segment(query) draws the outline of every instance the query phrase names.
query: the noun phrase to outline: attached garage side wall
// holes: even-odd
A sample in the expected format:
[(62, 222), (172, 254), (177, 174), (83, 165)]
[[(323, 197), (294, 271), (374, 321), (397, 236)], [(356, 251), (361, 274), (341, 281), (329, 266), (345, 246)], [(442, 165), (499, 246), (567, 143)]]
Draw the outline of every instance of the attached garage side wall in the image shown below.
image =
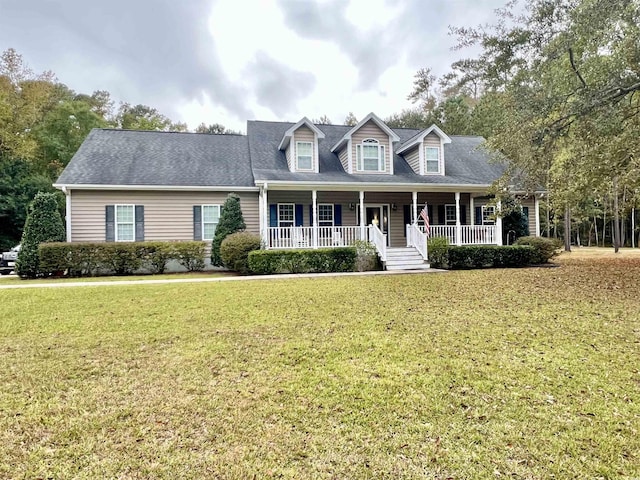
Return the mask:
[[(145, 240), (193, 240), (193, 205), (223, 205), (229, 192), (186, 192), (164, 191), (103, 191), (73, 190), (71, 197), (71, 242), (105, 242), (105, 205), (132, 204), (144, 206), (144, 226)], [(258, 192), (241, 192), (236, 194), (240, 197), (242, 211), (248, 231), (259, 234)]]

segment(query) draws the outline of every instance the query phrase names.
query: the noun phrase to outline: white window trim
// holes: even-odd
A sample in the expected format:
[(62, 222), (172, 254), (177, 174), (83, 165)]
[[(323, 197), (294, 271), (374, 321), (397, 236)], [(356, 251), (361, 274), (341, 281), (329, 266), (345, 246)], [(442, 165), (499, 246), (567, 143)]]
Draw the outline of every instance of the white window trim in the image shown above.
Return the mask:
[[(386, 171), (386, 150), (385, 145), (381, 143), (378, 139), (372, 138), (367, 138), (362, 140), (362, 142), (356, 145), (356, 171), (360, 172), (377, 173)], [(374, 170), (364, 169), (364, 145), (369, 146), (376, 146), (378, 151), (378, 169)], [(367, 158), (373, 158), (372, 156)]]
[[(454, 204), (445, 204), (444, 209), (444, 225), (456, 225), (456, 214), (455, 216), (456, 209), (456, 205)], [(454, 223), (448, 223), (450, 222), (447, 218), (447, 210), (448, 208), (452, 208), (454, 212), (454, 217), (452, 221)]]
[[(314, 171), (314, 142), (308, 141), (296, 141), (295, 144), (296, 149), (295, 156), (296, 170), (307, 171)], [(310, 159), (311, 163), (309, 168), (301, 168), (299, 165), (299, 158), (300, 156), (298, 152), (300, 144), (308, 144), (310, 147)]]
[[(318, 217), (317, 224), (318, 226), (327, 227), (331, 227), (335, 226), (335, 205), (332, 203), (319, 203), (317, 206), (317, 213)], [(331, 225), (320, 225), (321, 220), (320, 219), (320, 207), (322, 206), (330, 206), (332, 214)], [(327, 222), (329, 221), (323, 220), (323, 222)]]
[[(428, 146), (424, 146), (424, 169), (425, 175), (442, 175), (442, 160), (441, 149), (442, 148), (430, 145), (426, 145)], [(437, 172), (432, 172), (428, 171), (428, 162), (433, 162), (436, 160), (429, 160), (428, 157), (427, 152), (429, 149), (433, 149), (437, 151), (438, 155), (438, 159), (437, 160), (438, 164), (438, 168)]]
[(287, 220), (282, 222), (292, 223), (291, 227), (294, 227), (296, 223), (296, 217), (295, 219), (296, 214), (295, 209), (295, 203), (278, 203), (277, 206), (277, 214), (278, 228), (290, 228), (288, 227), (282, 227), (281, 225), (280, 212), (280, 206), (283, 205), (290, 205), (292, 208), (293, 213), (293, 217), (291, 221)]
[[(114, 238), (115, 242), (135, 242), (136, 236), (136, 228), (135, 205), (133, 204), (114, 204)], [(119, 223), (128, 224), (128, 222), (118, 222), (118, 207), (131, 207), (133, 212), (132, 219), (132, 223), (133, 239), (129, 240), (123, 240), (119, 239), (119, 231), (118, 227)]]
[[(210, 239), (205, 238), (205, 223), (214, 223), (212, 222), (205, 222), (205, 215), (204, 213), (205, 207), (218, 207), (218, 221), (215, 225), (217, 230), (217, 225), (219, 224), (219, 220), (222, 212), (222, 205), (218, 204), (202, 204), (201, 207), (201, 237), (203, 241), (212, 241), (213, 237)], [(214, 238), (215, 236), (215, 229), (214, 231)]]
[(495, 220), (489, 220), (485, 222), (485, 211), (490, 210), (493, 212), (487, 216), (494, 216), (495, 214), (495, 207), (490, 205), (482, 205), (481, 208), (482, 221), (482, 225), (495, 225)]

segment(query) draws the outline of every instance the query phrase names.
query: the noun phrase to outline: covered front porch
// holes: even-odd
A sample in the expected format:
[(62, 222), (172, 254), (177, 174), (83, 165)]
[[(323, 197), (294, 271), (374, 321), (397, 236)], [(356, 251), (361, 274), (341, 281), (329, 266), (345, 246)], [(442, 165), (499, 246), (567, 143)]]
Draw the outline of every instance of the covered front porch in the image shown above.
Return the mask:
[(358, 240), (369, 240), (379, 249), (412, 246), (411, 226), (424, 235), (426, 226), (419, 216), (420, 209), (427, 203), (430, 219), (430, 237), (446, 237), (451, 245), (502, 244), (502, 221), (491, 201), (482, 191), (424, 191), (394, 192), (375, 190), (324, 190), (320, 189), (300, 190), (300, 186), (288, 188), (270, 188), (265, 184), (260, 191), (260, 226), (263, 241), (267, 249), (315, 248), (347, 246)]

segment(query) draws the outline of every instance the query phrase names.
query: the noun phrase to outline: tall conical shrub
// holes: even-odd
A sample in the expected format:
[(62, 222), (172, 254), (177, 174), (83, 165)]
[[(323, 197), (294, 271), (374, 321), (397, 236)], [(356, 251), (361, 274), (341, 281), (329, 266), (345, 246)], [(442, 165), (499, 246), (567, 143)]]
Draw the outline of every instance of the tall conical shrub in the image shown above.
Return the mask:
[(220, 256), (220, 247), (223, 240), (229, 235), (236, 232), (244, 230), (246, 227), (242, 213), (240, 202), (240, 198), (234, 193), (230, 193), (227, 198), (222, 208), (222, 212), (220, 216), (218, 225), (217, 225), (212, 243), (211, 258), (211, 265), (222, 266), (223, 262)]
[(65, 241), (65, 231), (63, 222), (59, 212), (55, 194), (39, 192), (30, 205), (22, 236), (21, 247), (16, 263), (16, 272), (20, 277), (34, 278), (40, 275), (38, 247), (40, 243)]

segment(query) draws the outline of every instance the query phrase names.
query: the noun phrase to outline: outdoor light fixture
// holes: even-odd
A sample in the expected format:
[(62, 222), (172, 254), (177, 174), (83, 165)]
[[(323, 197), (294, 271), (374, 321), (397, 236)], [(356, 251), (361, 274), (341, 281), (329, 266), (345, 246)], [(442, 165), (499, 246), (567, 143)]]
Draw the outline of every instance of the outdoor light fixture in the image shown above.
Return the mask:
[(349, 205), (349, 209), (351, 210), (355, 210), (355, 205), (354, 203), (350, 203)]
[(392, 203), (391, 205), (391, 209), (394, 211), (398, 210), (396, 209), (398, 208), (396, 203)]

